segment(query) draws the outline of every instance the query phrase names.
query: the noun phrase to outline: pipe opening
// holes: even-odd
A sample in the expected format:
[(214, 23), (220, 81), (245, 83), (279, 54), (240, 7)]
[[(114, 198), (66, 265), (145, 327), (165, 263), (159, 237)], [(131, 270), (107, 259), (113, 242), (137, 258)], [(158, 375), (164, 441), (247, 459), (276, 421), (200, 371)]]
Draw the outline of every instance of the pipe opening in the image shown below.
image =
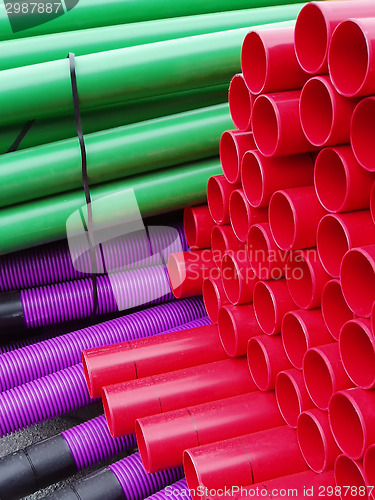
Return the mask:
[(270, 244), (267, 233), (263, 230), (262, 226), (254, 225), (250, 228), (248, 240), (248, 251), (250, 264), (255, 274), (259, 279), (266, 280), (270, 278), (271, 265), (270, 260)]
[(266, 349), (259, 339), (255, 338), (250, 339), (248, 343), (247, 356), (249, 368), (250, 372), (255, 384), (262, 391), (268, 391), (271, 379), (271, 374), (270, 361)]
[(203, 281), (202, 291), (203, 299), (206, 311), (210, 319), (213, 323), (217, 323), (220, 304), (220, 294), (215, 282), (208, 278)]
[(230, 218), (232, 227), (237, 237), (241, 242), (245, 242), (247, 238), (250, 227), (250, 208), (247, 202), (240, 191), (234, 190), (230, 198), (229, 204)]
[(301, 254), (296, 254), (299, 256), (297, 260), (295, 253), (294, 255), (293, 253), (289, 260), (287, 271), (288, 276), (287, 281), (289, 291), (292, 298), (299, 308), (308, 310), (313, 299), (314, 291), (313, 278), (311, 270), (307, 261), (303, 258)]
[(179, 262), (174, 254), (170, 254), (168, 260), (168, 273), (171, 286), (173, 294), (177, 299), (181, 298), (182, 290), (182, 284), (184, 280), (183, 271), (181, 267), (181, 262)]
[(250, 93), (242, 76), (243, 75), (235, 75), (230, 84), (228, 96), (229, 106), (232, 120), (237, 129), (244, 131), (251, 129), (251, 117), (252, 105)]
[(277, 113), (272, 101), (265, 95), (261, 95), (255, 100), (253, 108), (253, 129), (254, 139), (258, 148), (263, 155), (268, 156), (272, 156), (276, 151), (279, 139), (279, 127)]
[(281, 249), (286, 251), (291, 249), (294, 244), (296, 236), (296, 222), (295, 215), (291, 201), (286, 194), (280, 191), (274, 194), (271, 199), (269, 209), (269, 221), (272, 234), (276, 243)]
[(322, 314), (327, 328), (334, 339), (339, 341), (340, 332), (343, 325), (355, 316), (348, 306), (342, 293), (340, 282), (337, 280), (331, 280), (325, 286), (322, 293), (321, 304)]
[(200, 491), (197, 489), (200, 484), (199, 473), (189, 452), (190, 451), (184, 451), (183, 456), (183, 466), (187, 483), (189, 488), (194, 491)]
[(318, 156), (315, 163), (314, 177), (314, 181), (316, 192), (320, 202), (327, 211), (334, 212), (340, 212), (346, 201), (348, 194), (348, 182), (346, 165), (344, 163), (344, 159), (340, 156), (338, 152), (330, 148), (326, 148), (321, 151)]
[(301, 94), (300, 105), (300, 115), (302, 127), (305, 134), (310, 143), (316, 146), (323, 146), (329, 139), (333, 130), (334, 114), (333, 105), (330, 91), (323, 81), (317, 78), (312, 78), (304, 86)]
[(227, 308), (224, 307), (220, 309), (218, 317), (218, 329), (221, 342), (225, 351), (230, 357), (234, 357), (236, 354), (238, 344), (237, 331), (235, 320), (230, 312)]
[(326, 456), (327, 453), (325, 437), (318, 421), (317, 421), (308, 413), (302, 413), (299, 417), (298, 421), (297, 432), (298, 440), (301, 451), (304, 458), (309, 467), (316, 473), (320, 473), (325, 470), (327, 461)]
[(319, 224), (317, 232), (317, 248), (320, 260), (326, 272), (333, 277), (338, 278), (340, 274), (340, 270), (341, 262), (345, 254), (350, 248), (350, 238), (342, 221), (336, 216), (328, 214), (322, 218)]
[(359, 163), (366, 169), (370, 171), (375, 171), (374, 161), (375, 153), (375, 143), (374, 139), (375, 135), (375, 123), (374, 119), (375, 113), (375, 99), (369, 98), (360, 102), (357, 106), (353, 114), (351, 126), (351, 143), (353, 151)]
[(288, 358), (294, 367), (302, 371), (303, 363), (303, 358), (308, 348), (309, 348), (305, 330), (305, 327), (299, 318), (291, 312), (284, 316), (282, 324), (282, 339), (285, 351)]
[(211, 235), (211, 241), (213, 260), (215, 261), (216, 265), (220, 267), (224, 255), (229, 248), (227, 247), (227, 243), (225, 239), (225, 236), (220, 227), (215, 226), (213, 229)]
[(248, 87), (253, 94), (258, 94), (262, 92), (266, 82), (268, 65), (266, 49), (260, 36), (257, 32), (253, 31), (248, 33), (243, 42), (241, 57), (241, 61), (244, 77)]
[(360, 496), (365, 500), (368, 500), (369, 498), (367, 485), (362, 471), (359, 464), (344, 455), (340, 455), (336, 460), (334, 472), (336, 485), (346, 489), (346, 486), (350, 485), (351, 487), (345, 496), (345, 498), (354, 498), (358, 499), (358, 488), (362, 487), (364, 494)]
[(329, 401), (334, 391), (334, 384), (333, 375), (328, 365), (328, 361), (324, 358), (323, 354), (314, 349), (311, 349), (306, 352), (303, 363), (303, 374), (306, 387), (312, 400), (317, 407), (323, 410), (327, 410), (328, 408)]
[(365, 455), (363, 465), (364, 463), (364, 469), (367, 482), (370, 486), (374, 486), (375, 484), (375, 445), (371, 445), (367, 450)]
[(231, 183), (237, 182), (238, 175), (239, 171), (239, 163), (238, 148), (236, 142), (235, 136), (228, 131), (223, 133), (220, 142), (220, 156), (222, 168), (226, 179)]
[(106, 387), (103, 387), (101, 396), (102, 398), (102, 402), (107, 423), (112, 438), (115, 438), (119, 436), (116, 436), (115, 421), (111, 406), (108, 399), (109, 395)]
[(233, 304), (238, 303), (240, 296), (240, 272), (234, 259), (228, 252), (224, 256), (222, 260), (222, 279), (224, 290), (229, 301)]
[(255, 153), (250, 151), (244, 155), (242, 163), (242, 182), (244, 193), (250, 204), (254, 207), (258, 207), (262, 205), (264, 194), (264, 182), (262, 166), (259, 159)]
[(94, 389), (91, 370), (89, 370), (88, 365), (88, 359), (87, 355), (85, 351), (82, 351), (82, 358), (83, 370), (86, 383), (91, 398), (94, 398)]
[(263, 332), (268, 335), (272, 335), (275, 331), (277, 319), (276, 315), (277, 315), (275, 299), (272, 290), (268, 287), (266, 283), (262, 282), (258, 282), (254, 287), (254, 291), (253, 302), (254, 310), (258, 323)]
[(226, 215), (225, 207), (226, 203), (224, 190), (218, 181), (215, 177), (211, 177), (208, 182), (207, 189), (207, 196), (208, 204), (211, 215), (213, 219), (217, 224), (221, 224), (224, 220)]
[(298, 417), (302, 410), (301, 406), (300, 395), (298, 387), (288, 373), (284, 372), (280, 372), (277, 377), (275, 389), (278, 406), (281, 414), (285, 421), (290, 427), (295, 428), (297, 427), (297, 423)]
[(145, 470), (149, 473), (151, 472), (150, 451), (145, 437), (143, 428), (140, 422), (136, 419), (135, 426), (135, 430), (137, 443), (138, 447)]
[(197, 246), (197, 221), (193, 210), (190, 206), (184, 209), (184, 228), (186, 239), (188, 243), (189, 247), (194, 248)]

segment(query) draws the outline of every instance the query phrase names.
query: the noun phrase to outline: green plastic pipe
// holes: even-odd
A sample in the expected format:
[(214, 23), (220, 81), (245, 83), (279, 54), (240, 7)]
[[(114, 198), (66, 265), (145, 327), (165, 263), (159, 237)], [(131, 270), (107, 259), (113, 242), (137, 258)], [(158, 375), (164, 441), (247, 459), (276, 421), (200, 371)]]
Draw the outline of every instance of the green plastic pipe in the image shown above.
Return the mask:
[(246, 9), (229, 12), (145, 22), (68, 32), (2, 42), (0, 46), (1, 55), (0, 62), (0, 70), (40, 63), (65, 58), (68, 52), (74, 52), (76, 56), (122, 48), (143, 44), (239, 28), (251, 25), (276, 22), (295, 19), (304, 4), (279, 6), (254, 9)]
[[(201, 204), (206, 200), (206, 188), (208, 179), (212, 176), (220, 174), (221, 166), (218, 157), (203, 161), (163, 170), (93, 187), (91, 191), (94, 208), (95, 201), (106, 196), (106, 214), (102, 214), (101, 223), (106, 223), (112, 224), (124, 220), (126, 216), (119, 200), (122, 190), (133, 188), (141, 214), (144, 217), (176, 210), (190, 205)], [(0, 210), (0, 254), (3, 254), (57, 240), (66, 237), (66, 224), (69, 217), (76, 211), (85, 206), (85, 199), (82, 189), (70, 193), (42, 199), (28, 203), (14, 206)]]
[[(232, 123), (227, 103), (165, 117), (86, 135), (85, 139), (87, 158), (87, 169), (90, 186), (158, 169), (214, 156), (218, 151), (218, 143), (223, 132), (232, 127)], [(16, 204), (34, 199), (80, 188), (82, 183), (81, 153), (77, 137), (0, 156), (0, 166), (2, 189), (0, 200), (0, 207)]]
[[(78, 0), (62, 0), (66, 11), (62, 16), (62, 8), (52, 10), (58, 14), (54, 19), (52, 14), (49, 22), (28, 28), (30, 20), (38, 21), (37, 16), (33, 15), (18, 16), (17, 22), (23, 30), (13, 32), (5, 8), (5, 2), (0, 2), (0, 40), (7, 40), (84, 29), (145, 21), (211, 13), (279, 5), (299, 3), (299, 0), (188, 0), (164, 0), (160, 1), (150, 0)], [(77, 5), (71, 10), (72, 3)]]
[[(76, 58), (76, 69), (81, 109), (86, 110), (116, 102), (138, 99), (175, 92), (228, 83), (233, 75), (240, 71), (240, 53), (243, 40), (250, 28), (240, 29), (190, 37), (81, 56)], [(7, 70), (0, 72), (0, 124), (8, 124), (46, 117), (56, 116), (60, 113), (66, 113), (72, 109), (72, 95), (68, 59), (65, 59)], [(270, 25), (262, 25), (257, 29), (267, 29), (279, 26), (294, 26), (294, 20)]]
[[(227, 102), (228, 98), (228, 85), (223, 85), (155, 97), (87, 112), (82, 114), (82, 125), (84, 133), (88, 134), (117, 127), (200, 108)], [(55, 119), (36, 120), (20, 144), (17, 150), (21, 150), (77, 136), (75, 120), (72, 114)], [(0, 154), (6, 153), (22, 131), (24, 124), (20, 125), (6, 126), (0, 128)]]

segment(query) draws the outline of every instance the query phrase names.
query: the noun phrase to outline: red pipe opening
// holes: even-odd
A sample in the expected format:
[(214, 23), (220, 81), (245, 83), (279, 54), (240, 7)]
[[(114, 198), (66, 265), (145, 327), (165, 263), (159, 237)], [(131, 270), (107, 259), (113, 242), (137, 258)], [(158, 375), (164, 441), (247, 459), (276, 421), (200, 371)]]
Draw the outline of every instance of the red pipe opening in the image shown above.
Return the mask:
[(211, 239), (212, 255), (217, 267), (221, 269), (221, 263), (224, 256), (227, 252), (231, 251), (235, 252), (241, 249), (243, 245), (238, 239), (234, 233), (233, 228), (229, 225), (222, 226), (215, 226), (211, 233)]
[(347, 226), (345, 224), (345, 217), (337, 216), (333, 214), (328, 214), (320, 220), (317, 232), (317, 248), (320, 260), (326, 272), (335, 278), (338, 278), (340, 274), (340, 268), (342, 259), (345, 254), (351, 247), (351, 241)]
[(196, 207), (187, 207), (184, 211), (184, 228), (185, 234), (188, 244), (191, 249), (197, 249), (210, 248), (211, 243), (210, 238), (211, 231), (215, 224), (211, 216), (207, 205), (203, 205)]
[(363, 247), (351, 249), (345, 255), (342, 261), (340, 275), (343, 294), (348, 305), (353, 312), (361, 317), (370, 317), (373, 304), (375, 300), (375, 245), (369, 245)]
[[(367, 450), (365, 454), (363, 463), (365, 475), (366, 480), (368, 485), (373, 486), (375, 485), (375, 445), (371, 445)], [(372, 495), (373, 499), (374, 495)]]
[(279, 126), (280, 128), (279, 118), (277, 114), (272, 100), (266, 95), (261, 95), (255, 100), (253, 108), (253, 131), (256, 144), (262, 154), (267, 157), (274, 156), (277, 151), (277, 147), (280, 140), (279, 133)]
[(213, 220), (220, 225), (230, 223), (229, 212), (229, 200), (231, 193), (236, 188), (225, 179), (224, 174), (219, 176), (213, 176), (208, 180), (207, 189), (207, 197), (209, 210)]
[(260, 390), (265, 391), (271, 390), (275, 388), (276, 377), (278, 373), (291, 367), (290, 363), (285, 354), (280, 336), (276, 336), (270, 337), (262, 335), (250, 339), (248, 343), (247, 352), (248, 365), (250, 370), (251, 375), (256, 385)]
[(335, 462), (334, 472), (336, 485), (342, 488), (342, 491), (346, 493), (344, 498), (352, 498), (358, 499), (358, 492), (361, 491), (361, 498), (367, 500), (371, 499), (368, 493), (370, 491), (368, 483), (366, 483), (363, 467), (361, 462), (357, 462), (344, 455), (340, 455)]
[(252, 302), (253, 296), (253, 290), (255, 285), (258, 280), (255, 275), (249, 264), (245, 249), (244, 251), (233, 252), (229, 252), (225, 254), (222, 260), (222, 279), (225, 292), (229, 302), (235, 305)]
[(278, 407), (283, 418), (288, 425), (293, 428), (297, 428), (297, 423), (300, 413), (314, 406), (308, 393), (305, 386), (302, 374), (299, 370), (293, 369), (292, 369), (281, 372), (277, 375), (275, 389)]
[(375, 181), (372, 186), (370, 197), (370, 211), (374, 225), (375, 223)]
[(327, 283), (323, 289), (321, 300), (321, 308), (325, 324), (333, 339), (339, 340), (341, 328), (348, 321), (354, 318), (354, 315), (348, 306), (343, 295), (340, 282), (339, 280), (332, 280)]
[(255, 314), (260, 327), (266, 335), (275, 335), (281, 332), (281, 325), (284, 315), (295, 308), (295, 304), (290, 295), (285, 278), (284, 279), (264, 282), (264, 281), (257, 282), (254, 288), (253, 301)]
[(357, 319), (346, 322), (341, 330), (339, 346), (341, 358), (345, 369), (348, 375), (355, 385), (364, 389), (371, 389), (375, 387), (375, 340), (372, 332), (370, 320)]
[(308, 465), (314, 472), (319, 473), (325, 472), (331, 469), (334, 465), (336, 458), (341, 453), (334, 440), (330, 427), (327, 413), (317, 409), (313, 409), (300, 414), (298, 420), (297, 431), (298, 441), (302, 454)]
[(255, 145), (252, 132), (242, 132), (230, 130), (224, 132), (220, 141), (220, 159), (224, 175), (228, 182), (232, 184), (236, 184), (240, 182), (240, 168), (243, 157), (246, 151), (254, 149)]
[(360, 102), (357, 106), (353, 114), (351, 126), (351, 145), (356, 158), (363, 168), (374, 173), (375, 167), (373, 159), (375, 154), (375, 145), (373, 139), (375, 135), (375, 124), (373, 119), (375, 111), (375, 97), (368, 97)]
[(252, 99), (252, 97), (242, 74), (236, 74), (232, 79), (230, 83), (228, 96), (229, 108), (232, 120), (237, 129), (244, 132), (251, 130)]
[(222, 306), (228, 302), (226, 297), (222, 283), (221, 276), (214, 278), (206, 278), (203, 282), (202, 291), (203, 299), (207, 314), (213, 323), (217, 323), (219, 310)]
[(256, 223), (268, 221), (268, 212), (267, 208), (257, 208), (251, 207), (246, 198), (242, 189), (238, 189), (233, 191), (230, 197), (229, 204), (230, 218), (232, 227), (237, 238), (243, 243), (247, 241), (248, 236), (251, 226)]
[(247, 350), (247, 344), (250, 338), (263, 334), (262, 333), (255, 316), (253, 306), (248, 305), (236, 306), (228, 305), (222, 307), (219, 312), (218, 319), (218, 327), (220, 339), (226, 353), (231, 357), (235, 357), (246, 354)]

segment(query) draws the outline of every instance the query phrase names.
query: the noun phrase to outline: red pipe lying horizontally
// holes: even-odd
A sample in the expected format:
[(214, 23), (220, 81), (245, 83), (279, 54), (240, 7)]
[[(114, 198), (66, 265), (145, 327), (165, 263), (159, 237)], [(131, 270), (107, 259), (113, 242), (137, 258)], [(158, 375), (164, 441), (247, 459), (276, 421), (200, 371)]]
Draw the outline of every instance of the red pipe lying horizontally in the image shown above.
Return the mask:
[(202, 364), (226, 359), (227, 357), (221, 345), (216, 324), (170, 333), (86, 350), (82, 352), (83, 363), (86, 382), (89, 389), (90, 397), (95, 398), (100, 397), (101, 389), (106, 386), (185, 368)]
[(242, 74), (236, 74), (232, 79), (230, 83), (228, 97), (229, 108), (232, 120), (237, 129), (243, 132), (251, 131), (252, 126), (251, 121), (253, 97), (250, 92), (246, 84)]
[(162, 413), (177, 409), (250, 392), (256, 389), (251, 378), (245, 358), (236, 358), (198, 366), (114, 385), (103, 388), (102, 397), (107, 421), (112, 437), (118, 437), (129, 434), (134, 433), (136, 419), (143, 417)]
[[(354, 313), (349, 309), (342, 292), (341, 285), (339, 280), (328, 281), (323, 289), (321, 300), (321, 308), (325, 324), (334, 340), (339, 340), (341, 328), (348, 321), (354, 318)], [(321, 342), (321, 344), (328, 343), (329, 341), (325, 342)]]
[(251, 432), (256, 432), (282, 425), (283, 421), (278, 409), (274, 393), (262, 393), (257, 391), (255, 392), (183, 409), (137, 420), (136, 425), (136, 432), (138, 445), (145, 469), (150, 473), (182, 465), (182, 458), (184, 450), (235, 437)]
[[(348, 492), (344, 497), (353, 498), (358, 498), (359, 493), (364, 500), (374, 499), (369, 493), (373, 490), (368, 487), (373, 485), (373, 483), (367, 483), (365, 477), (365, 472), (361, 461), (355, 461), (344, 455), (340, 455), (335, 462), (334, 473), (336, 486), (341, 488), (343, 492)], [(348, 485), (351, 488), (348, 490)]]
[(219, 151), (222, 168), (227, 181), (232, 184), (236, 184), (240, 182), (240, 168), (243, 156), (244, 156), (245, 152), (256, 148), (252, 132), (242, 132), (234, 130), (230, 130), (224, 132), (221, 138)]
[(368, 97), (360, 102), (354, 111), (351, 124), (351, 145), (356, 158), (362, 167), (368, 171), (373, 172), (375, 171), (374, 161), (375, 147), (373, 140), (375, 129), (373, 118), (375, 110), (375, 97)]
[(218, 268), (221, 269), (221, 263), (224, 256), (227, 252), (231, 251), (235, 252), (245, 248), (244, 247), (243, 243), (238, 240), (234, 233), (233, 228), (229, 225), (224, 225), (222, 226), (215, 226), (212, 231), (211, 236), (211, 246), (213, 258)]
[(237, 253), (229, 252), (224, 255), (221, 267), (222, 277), (224, 289), (229, 302), (235, 305), (252, 302), (253, 296), (253, 291), (255, 284), (259, 281), (249, 263), (247, 255), (245, 251), (238, 251)]
[(215, 324), (218, 323), (218, 316), (220, 308), (224, 305), (228, 303), (227, 297), (226, 297), (223, 286), (221, 276), (216, 277), (206, 278), (203, 282), (202, 291), (203, 299), (207, 314), (212, 322)]
[(267, 208), (255, 208), (251, 206), (246, 198), (242, 189), (238, 189), (233, 191), (230, 197), (229, 203), (230, 221), (235, 234), (239, 240), (243, 243), (247, 241), (248, 236), (251, 226), (254, 224), (268, 221), (268, 212)]
[(232, 192), (236, 187), (228, 182), (222, 174), (218, 176), (213, 176), (208, 180), (207, 189), (207, 198), (209, 210), (212, 218), (218, 225), (229, 224), (230, 220), (229, 215), (229, 199)]
[(203, 205), (196, 207), (187, 207), (184, 211), (184, 230), (188, 245), (192, 250), (199, 249), (210, 248), (211, 244), (211, 232), (215, 224), (211, 216), (207, 205)]

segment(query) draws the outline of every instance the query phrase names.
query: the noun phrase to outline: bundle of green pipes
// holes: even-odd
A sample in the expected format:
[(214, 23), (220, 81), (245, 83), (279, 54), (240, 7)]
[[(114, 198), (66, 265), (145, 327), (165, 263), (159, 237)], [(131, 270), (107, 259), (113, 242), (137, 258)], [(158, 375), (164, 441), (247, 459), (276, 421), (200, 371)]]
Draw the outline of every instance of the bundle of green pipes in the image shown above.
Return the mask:
[[(230, 77), (240, 70), (240, 50), (244, 38), (249, 29), (293, 25), (302, 5), (289, 0), (166, 0), (159, 2), (146, 0), (81, 0), (76, 7), (46, 23), (12, 34), (4, 9), (0, 11), (0, 166), (3, 194), (0, 198), (0, 255), (66, 237), (66, 223), (71, 214), (85, 206), (85, 198), (82, 186), (81, 156), (74, 116), (68, 52), (75, 53), (77, 84), (86, 145), (88, 178), (93, 202), (105, 196), (108, 201), (104, 216), (111, 224), (124, 218), (115, 193), (133, 188), (142, 216), (149, 216), (204, 202), (208, 177), (219, 173), (218, 144), (222, 132), (233, 127), (226, 102)], [(15, 151), (8, 152), (26, 125), (29, 129)]]

